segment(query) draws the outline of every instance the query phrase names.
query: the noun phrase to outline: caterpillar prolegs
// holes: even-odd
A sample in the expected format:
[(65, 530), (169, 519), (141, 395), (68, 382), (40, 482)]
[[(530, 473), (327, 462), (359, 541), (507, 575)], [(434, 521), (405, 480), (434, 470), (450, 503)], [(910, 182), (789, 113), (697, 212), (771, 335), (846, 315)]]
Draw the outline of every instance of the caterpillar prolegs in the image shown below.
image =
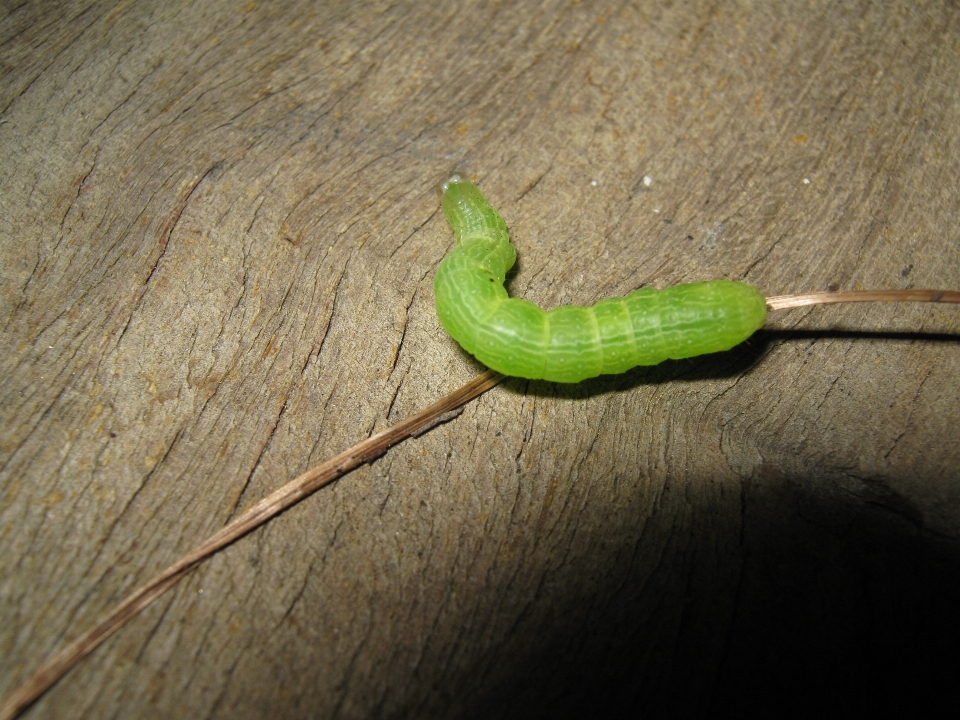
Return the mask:
[(503, 219), (474, 185), (455, 173), (441, 185), (441, 205), (454, 234), (457, 246), (441, 262), (434, 280), (437, 314), (445, 330), (466, 350), (487, 366), (506, 375), (571, 383), (604, 374), (617, 374), (639, 365), (654, 365), (668, 359), (680, 359), (729, 349), (749, 338), (764, 322), (767, 311), (765, 298), (756, 288), (744, 283), (724, 280), (682, 284), (659, 291), (648, 287), (636, 290), (621, 298), (606, 299), (591, 306), (566, 305), (547, 311), (526, 300), (509, 297), (504, 286), (505, 275), (517, 258)]

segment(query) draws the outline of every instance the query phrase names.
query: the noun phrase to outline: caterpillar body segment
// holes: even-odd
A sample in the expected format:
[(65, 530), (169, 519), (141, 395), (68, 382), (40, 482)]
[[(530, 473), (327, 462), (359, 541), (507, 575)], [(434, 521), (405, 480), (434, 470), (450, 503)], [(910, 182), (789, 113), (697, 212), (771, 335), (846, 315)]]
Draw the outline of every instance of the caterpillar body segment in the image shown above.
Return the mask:
[(590, 306), (564, 305), (546, 312), (529, 301), (509, 297), (503, 286), (505, 275), (517, 258), (503, 220), (472, 184), (455, 174), (442, 185), (442, 208), (454, 232), (457, 245), (441, 262), (434, 281), (437, 313), (443, 327), (461, 346), (489, 367), (507, 375), (572, 383), (603, 374), (623, 373), (633, 367), (727, 350), (742, 342), (763, 325), (767, 310), (765, 299), (757, 289), (744, 283), (724, 280), (682, 284), (661, 291), (642, 287), (622, 298), (607, 299)]

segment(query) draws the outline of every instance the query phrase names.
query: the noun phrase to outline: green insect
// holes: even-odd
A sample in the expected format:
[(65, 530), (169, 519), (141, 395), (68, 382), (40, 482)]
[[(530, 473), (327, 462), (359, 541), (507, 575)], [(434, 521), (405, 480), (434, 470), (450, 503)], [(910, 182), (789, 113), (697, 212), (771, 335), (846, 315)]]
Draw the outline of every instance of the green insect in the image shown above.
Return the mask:
[(682, 284), (661, 291), (642, 287), (622, 298), (607, 299), (590, 306), (563, 305), (547, 312), (529, 301), (509, 297), (502, 283), (517, 256), (502, 218), (474, 185), (455, 173), (441, 185), (443, 210), (454, 232), (457, 247), (442, 260), (434, 281), (437, 313), (443, 327), (465, 349), (487, 366), (506, 375), (571, 383), (604, 374), (617, 374), (639, 365), (654, 365), (668, 359), (680, 359), (730, 349), (748, 338), (763, 325), (767, 312), (765, 298), (756, 288), (744, 283), (723, 280)]

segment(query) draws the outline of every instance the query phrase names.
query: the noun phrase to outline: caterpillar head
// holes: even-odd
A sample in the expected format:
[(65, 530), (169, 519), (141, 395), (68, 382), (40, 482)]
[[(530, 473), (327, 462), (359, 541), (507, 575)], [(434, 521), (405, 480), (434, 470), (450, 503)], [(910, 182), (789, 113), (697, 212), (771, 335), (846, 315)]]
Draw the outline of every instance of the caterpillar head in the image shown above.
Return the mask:
[(462, 183), (465, 182), (465, 178), (460, 173), (454, 172), (437, 186), (437, 192), (442, 197), (447, 191), (452, 184)]

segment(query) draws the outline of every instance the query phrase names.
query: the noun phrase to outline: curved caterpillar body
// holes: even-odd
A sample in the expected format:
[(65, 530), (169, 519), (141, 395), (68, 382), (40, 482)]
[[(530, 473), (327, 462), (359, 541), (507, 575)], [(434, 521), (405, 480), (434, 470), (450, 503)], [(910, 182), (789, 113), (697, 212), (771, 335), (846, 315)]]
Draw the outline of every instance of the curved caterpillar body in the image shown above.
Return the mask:
[(683, 284), (660, 291), (646, 287), (622, 297), (604, 300), (587, 307), (567, 305), (546, 311), (526, 300), (509, 297), (503, 285), (505, 276), (517, 257), (502, 218), (473, 184), (455, 174), (441, 185), (443, 210), (453, 230), (457, 247), (444, 258), (436, 273), (434, 284), (437, 313), (443, 327), (462, 347), (487, 366), (506, 375), (571, 383), (603, 374), (621, 373), (633, 367), (727, 350), (745, 340), (763, 325), (767, 310), (765, 299), (757, 289), (745, 283), (724, 280)]

